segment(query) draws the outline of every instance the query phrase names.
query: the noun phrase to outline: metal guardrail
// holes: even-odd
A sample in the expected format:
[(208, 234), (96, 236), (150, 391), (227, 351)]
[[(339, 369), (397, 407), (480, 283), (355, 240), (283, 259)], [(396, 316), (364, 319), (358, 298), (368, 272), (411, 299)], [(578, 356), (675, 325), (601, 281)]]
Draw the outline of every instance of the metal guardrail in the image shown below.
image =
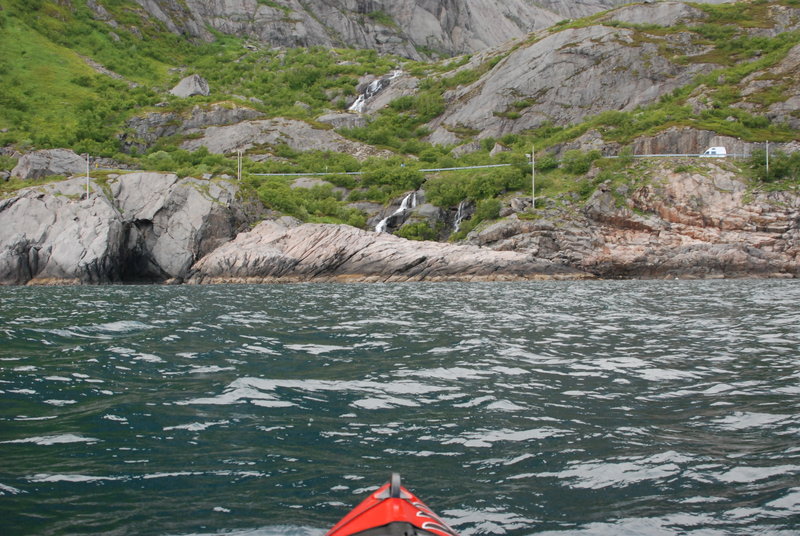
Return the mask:
[[(724, 156), (720, 155), (688, 154), (663, 154), (641, 155), (631, 155), (632, 158), (671, 158), (686, 157), (715, 159), (722, 158), (740, 158), (749, 157), (752, 155), (746, 154), (731, 153)], [(252, 176), (266, 176), (299, 177), (328, 176), (337, 175), (362, 175), (366, 173), (365, 171), (360, 171), (356, 172), (320, 172), (266, 173), (251, 173)], [(440, 168), (420, 169), (416, 171), (427, 173), (449, 171), (456, 171), (507, 167), (518, 164), (505, 164), (482, 165), (472, 166)], [(623, 158), (617, 154), (610, 156), (605, 156), (600, 158)]]
[[(258, 176), (313, 176), (346, 175), (362, 175), (367, 172), (361, 171), (357, 172), (319, 172), (297, 173), (252, 173), (249, 175)], [(496, 164), (492, 165), (488, 165), (470, 166), (458, 167), (440, 168), (420, 169), (416, 171), (426, 173), (431, 172), (452, 171), (456, 171), (474, 169), (479, 169), (505, 167), (511, 166), (515, 164)]]

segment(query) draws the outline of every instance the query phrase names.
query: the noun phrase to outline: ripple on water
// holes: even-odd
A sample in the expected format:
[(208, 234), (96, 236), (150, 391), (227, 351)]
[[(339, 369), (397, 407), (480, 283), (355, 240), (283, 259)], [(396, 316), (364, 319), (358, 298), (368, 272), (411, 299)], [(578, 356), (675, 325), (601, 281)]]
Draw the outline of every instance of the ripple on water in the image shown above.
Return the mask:
[[(800, 368), (797, 358), (800, 286), (786, 282), (668, 282), (664, 281), (449, 285), (328, 285), (0, 289), (0, 456), (0, 527), (11, 522), (22, 533), (56, 535), (71, 532), (136, 533), (144, 519), (152, 534), (232, 534), (240, 536), (319, 536), (395, 469), (403, 473), (405, 482), (464, 536), (550, 534), (566, 535), (795, 534), (800, 520)], [(286, 524), (264, 527), (272, 519)]]

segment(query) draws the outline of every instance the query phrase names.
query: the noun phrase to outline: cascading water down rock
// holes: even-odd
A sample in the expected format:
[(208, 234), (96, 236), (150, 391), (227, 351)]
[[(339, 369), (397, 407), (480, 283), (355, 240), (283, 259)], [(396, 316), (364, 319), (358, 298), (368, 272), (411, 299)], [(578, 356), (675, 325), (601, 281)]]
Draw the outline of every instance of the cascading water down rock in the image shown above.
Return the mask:
[(373, 81), (363, 89), (356, 100), (348, 109), (351, 112), (363, 113), (366, 109), (367, 101), (382, 91), (392, 83), (390, 82), (402, 74), (402, 70), (395, 70), (390, 75), (379, 78)]
[(395, 210), (392, 214), (387, 217), (382, 219), (377, 225), (375, 229), (376, 232), (388, 232), (388, 227), (396, 227), (399, 219), (401, 224), (403, 220), (407, 212), (408, 212), (417, 206), (417, 195), (416, 191), (404, 197), (398, 209)]

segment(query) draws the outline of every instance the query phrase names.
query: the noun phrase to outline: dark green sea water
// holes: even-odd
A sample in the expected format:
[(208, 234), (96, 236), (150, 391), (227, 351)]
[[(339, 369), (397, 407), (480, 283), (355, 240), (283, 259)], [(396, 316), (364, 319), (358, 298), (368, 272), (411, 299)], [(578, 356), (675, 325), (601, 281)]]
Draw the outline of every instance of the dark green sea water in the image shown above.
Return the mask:
[(500, 284), (302, 285), (258, 286), (127, 286), (0, 289), (0, 534), (192, 535), (206, 534), (319, 536), (395, 470), (409, 487), (463, 535), (653, 535), (800, 534), (800, 284), (794, 281), (504, 283)]

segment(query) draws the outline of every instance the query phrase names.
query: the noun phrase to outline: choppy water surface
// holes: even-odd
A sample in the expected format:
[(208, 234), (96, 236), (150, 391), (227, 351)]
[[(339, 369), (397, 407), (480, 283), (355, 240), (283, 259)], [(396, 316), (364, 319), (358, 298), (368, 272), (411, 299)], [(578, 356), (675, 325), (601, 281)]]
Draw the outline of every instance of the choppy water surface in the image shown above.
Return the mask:
[(646, 282), (626, 281), (511, 284), (293, 285), (289, 286), (0, 288), (0, 534), (210, 534), (319, 536), (394, 470), (402, 473), (405, 483), (464, 535), (797, 534), (800, 530), (800, 284), (791, 281)]

